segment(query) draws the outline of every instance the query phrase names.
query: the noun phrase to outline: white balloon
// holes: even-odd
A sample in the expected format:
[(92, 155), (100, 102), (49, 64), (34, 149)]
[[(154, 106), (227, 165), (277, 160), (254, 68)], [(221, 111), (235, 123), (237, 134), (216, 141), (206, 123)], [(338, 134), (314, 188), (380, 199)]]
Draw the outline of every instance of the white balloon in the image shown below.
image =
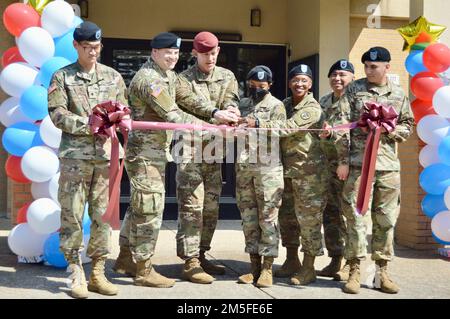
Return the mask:
[(49, 181), (42, 183), (32, 183), (31, 186), (31, 192), (34, 199), (47, 198), (49, 198), (53, 200), (58, 203), (58, 195), (59, 181), (60, 173), (58, 173), (52, 177)]
[(426, 168), (427, 167), (431, 165), (436, 164), (441, 162), (439, 158), (438, 151), (439, 147), (431, 145), (426, 145), (421, 151), (419, 157), (419, 161), (422, 167)]
[(18, 47), (20, 52), (22, 56), (26, 61), (32, 65), (37, 67), (41, 67), (43, 63), (49, 59), (54, 55), (55, 51), (55, 47), (53, 39), (51, 35), (47, 31), (42, 28), (38, 27), (31, 27), (24, 30), (20, 36), (18, 40)]
[(9, 247), (14, 254), (25, 257), (29, 257), (42, 256), (44, 248), (44, 244), (47, 239), (49, 235), (40, 234), (35, 232), (28, 223), (22, 223), (15, 226), (11, 231), (8, 237), (8, 243)]
[(28, 150), (24, 155), (21, 162), (21, 166), (23, 174), (30, 180), (34, 182), (40, 183), (48, 181), (58, 172), (59, 168), (59, 160), (57, 156), (52, 149), (45, 146), (37, 146)]
[(49, 115), (41, 122), (40, 127), (40, 135), (45, 144), (52, 148), (59, 148), (60, 143), (61, 141), (62, 131), (55, 126), (52, 121)]
[(82, 251), (81, 252), (81, 260), (83, 264), (90, 263), (92, 259), (87, 256), (87, 252), (90, 236), (89, 234), (85, 234), (83, 237), (83, 241), (84, 247)]
[(35, 121), (31, 119), (24, 115), (20, 109), (20, 105), (19, 104), (20, 100), (15, 97), (10, 97), (3, 102), (0, 106), (0, 121), (6, 128), (19, 122), (25, 122), (34, 123)]
[(436, 112), (438, 114), (443, 117), (448, 118), (450, 118), (450, 86), (444, 86), (436, 91), (433, 97), (433, 105)]
[(430, 145), (438, 146), (444, 138), (448, 136), (450, 131), (450, 123), (447, 119), (442, 117), (438, 115), (427, 115), (421, 119), (417, 126), (417, 132), (421, 140)]
[(48, 31), (53, 37), (58, 37), (64, 34), (70, 30), (72, 26), (74, 19), (75, 15), (73, 9), (71, 5), (64, 1), (53, 1), (48, 4), (44, 9), (42, 13), (41, 20), (42, 27)]
[(431, 228), (433, 232), (437, 237), (443, 241), (448, 242), (450, 242), (450, 211), (445, 211), (440, 213), (439, 213), (433, 217), (431, 224)]
[(38, 74), (38, 70), (27, 63), (22, 62), (18, 62), (9, 64), (1, 73), (0, 78), (0, 85), (4, 92), (11, 96), (19, 98), (26, 89), (33, 85)]
[(37, 233), (42, 234), (50, 234), (57, 231), (61, 226), (61, 209), (59, 205), (54, 201), (48, 198), (41, 198), (34, 201), (29, 207), (27, 211), (27, 219), (28, 223), (33, 230)]

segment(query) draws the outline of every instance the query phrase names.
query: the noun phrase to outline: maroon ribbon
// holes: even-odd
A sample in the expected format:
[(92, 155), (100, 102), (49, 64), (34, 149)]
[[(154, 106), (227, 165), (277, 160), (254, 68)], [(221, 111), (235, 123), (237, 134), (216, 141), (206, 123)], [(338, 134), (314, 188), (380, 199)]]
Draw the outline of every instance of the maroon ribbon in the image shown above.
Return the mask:
[(102, 220), (109, 223), (114, 230), (120, 229), (119, 207), (120, 201), (120, 184), (123, 173), (125, 155), (119, 167), (119, 160), (120, 143), (116, 132), (119, 128), (124, 138), (124, 143), (123, 148), (126, 152), (128, 140), (128, 134), (132, 129), (145, 130), (174, 130), (178, 129), (203, 130), (226, 130), (231, 129), (231, 126), (206, 124), (199, 125), (193, 124), (183, 124), (159, 122), (132, 121), (130, 117), (131, 111), (128, 107), (117, 102), (112, 101), (108, 101), (95, 106), (89, 119), (90, 128), (92, 133), (101, 138), (111, 138), (112, 148), (111, 148), (109, 184), (109, 203), (105, 212), (102, 216)]
[(394, 131), (398, 120), (398, 113), (392, 106), (388, 106), (372, 102), (366, 102), (360, 119), (357, 123), (359, 127), (369, 129), (369, 134), (366, 141), (364, 156), (362, 166), (361, 177), (356, 207), (358, 214), (365, 215), (368, 209), (369, 202), (372, 191), (372, 184), (375, 173), (376, 163), (380, 139), (382, 133), (390, 133)]

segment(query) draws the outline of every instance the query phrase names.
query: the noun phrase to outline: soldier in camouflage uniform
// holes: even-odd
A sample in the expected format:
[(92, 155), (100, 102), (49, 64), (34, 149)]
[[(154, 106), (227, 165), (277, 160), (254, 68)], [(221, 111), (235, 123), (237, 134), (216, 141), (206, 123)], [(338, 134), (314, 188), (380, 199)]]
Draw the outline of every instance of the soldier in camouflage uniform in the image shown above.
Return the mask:
[[(341, 196), (343, 185), (343, 181), (347, 179), (349, 170), (348, 155), (348, 151), (346, 151), (344, 156), (338, 156), (337, 150), (335, 145), (336, 139), (328, 138), (325, 135), (321, 141), (321, 146), (326, 158), (329, 177), (329, 186), (327, 206), (324, 212), (323, 221), (325, 242), (331, 262), (325, 268), (318, 272), (318, 276), (335, 277), (341, 268), (344, 248), (345, 225), (341, 209)], [(332, 122), (334, 113), (339, 113), (337, 109), (339, 105), (338, 102), (340, 98), (344, 93), (346, 88), (354, 79), (354, 67), (348, 60), (339, 60), (331, 66), (328, 75), (332, 92), (324, 96), (320, 100), (320, 104), (324, 112), (326, 122)], [(339, 274), (348, 274), (349, 266), (347, 264)]]
[[(279, 236), (278, 217), (278, 211), (280, 207), (284, 185), (283, 170), (279, 148), (279, 139), (275, 133), (268, 137), (266, 131), (257, 132), (253, 130), (248, 137), (244, 136), (238, 138), (238, 145), (243, 144), (244, 147), (237, 147), (240, 152), (237, 157), (236, 168), (236, 192), (237, 204), (241, 213), (243, 228), (246, 244), (245, 251), (250, 254), (251, 272), (239, 277), (239, 282), (246, 284), (256, 283), (257, 287), (271, 287), (273, 282), (272, 269), (274, 258), (278, 257)], [(271, 95), (269, 91), (272, 83), (272, 72), (267, 66), (257, 66), (248, 73), (249, 89), (250, 96), (240, 101), (240, 109), (242, 116), (250, 116), (263, 120), (273, 120), (286, 121), (285, 107), (281, 101)], [(265, 258), (261, 266), (261, 257)]]
[[(111, 143), (109, 139), (93, 136), (88, 125), (88, 118), (93, 107), (102, 102), (111, 100), (126, 104), (126, 87), (120, 73), (96, 61), (101, 50), (101, 31), (95, 24), (85, 21), (74, 32), (74, 46), (78, 53), (78, 62), (61, 69), (54, 74), (49, 90), (48, 99), (49, 114), (55, 126), (63, 131), (59, 152), (60, 164), (60, 176), (58, 197), (61, 208), (60, 248), (69, 264), (68, 271), (72, 272), (71, 295), (75, 298), (88, 298), (88, 290), (107, 295), (115, 295), (118, 291), (117, 287), (111, 284), (104, 276), (104, 267), (107, 256), (110, 252), (110, 239), (111, 229), (109, 225), (103, 222), (101, 216), (105, 212), (109, 197), (109, 166)], [(86, 200), (89, 205), (88, 213), (92, 221), (90, 237), (87, 254), (92, 260), (92, 272), (87, 286), (81, 262), (80, 251), (83, 247), (83, 238), (82, 221)]]
[[(205, 147), (217, 142), (223, 136), (213, 134), (201, 135), (196, 132), (182, 135), (183, 153), (177, 160), (177, 170), (176, 174), (178, 207), (179, 213), (178, 219), (177, 244), (177, 255), (185, 261), (185, 266), (183, 272), (183, 278), (195, 283), (206, 284), (210, 283), (215, 279), (210, 275), (224, 275), (225, 267), (214, 264), (207, 260), (204, 254), (211, 249), (211, 243), (219, 215), (219, 200), (222, 188), (222, 171), (223, 149), (215, 149), (216, 153), (206, 154)], [(201, 32), (194, 37), (193, 48), (193, 54), (197, 59), (197, 63), (180, 74), (179, 90), (184, 90), (202, 97), (211, 103), (216, 109), (227, 110), (237, 113), (239, 101), (238, 90), (238, 84), (232, 71), (216, 66), (217, 57), (220, 51), (219, 43), (217, 37), (209, 32)], [(193, 276), (191, 271), (187, 271), (196, 260), (200, 261), (201, 269), (205, 272), (197, 273)], [(181, 108), (188, 113), (195, 114), (191, 107), (180, 104)], [(197, 159), (195, 154), (201, 154), (203, 158)], [(201, 118), (208, 121), (210, 118)]]
[[(297, 273), (291, 277), (291, 283), (295, 285), (308, 285), (316, 280), (314, 265), (315, 257), (323, 254), (321, 227), (323, 212), (326, 204), (327, 190), (327, 175), (325, 167), (325, 159), (320, 146), (320, 139), (317, 132), (284, 130), (283, 129), (321, 129), (323, 112), (319, 104), (309, 91), (312, 86), (312, 71), (308, 66), (302, 64), (292, 69), (289, 73), (289, 86), (293, 96), (284, 101), (287, 113), (287, 121), (247, 120), (249, 127), (280, 129), (282, 160), (284, 169), (285, 183), (282, 204), (279, 214), (279, 218), (283, 245), (290, 248), (291, 260), (297, 259)], [(304, 255), (303, 265), (300, 269), (298, 258), (299, 236), (301, 236), (302, 248)]]
[[(126, 251), (130, 248), (136, 264), (135, 285), (164, 288), (174, 286), (174, 280), (165, 277), (156, 272), (151, 263), (162, 221), (165, 194), (165, 169), (167, 161), (171, 160), (169, 149), (172, 138), (172, 131), (131, 131), (126, 156), (126, 167), (131, 186), (131, 202), (125, 218), (128, 224), (123, 225), (121, 231), (121, 245), (125, 242), (124, 238), (128, 238), (130, 247), (122, 247), (116, 266), (127, 264), (124, 271), (132, 274), (131, 263)], [(152, 52), (150, 60), (143, 65), (133, 78), (129, 87), (129, 100), (132, 111), (132, 119), (139, 121), (149, 121), (181, 123), (186, 122), (201, 124), (202, 121), (180, 110), (175, 101), (191, 107), (196, 113), (205, 118), (213, 116), (217, 119), (228, 122), (233, 120), (235, 115), (228, 112), (217, 111), (205, 100), (194, 94), (184, 94), (177, 90), (177, 75), (172, 71), (178, 61), (181, 38), (171, 33), (161, 33), (152, 40)], [(122, 259), (128, 259), (126, 263)]]
[(400, 163), (398, 157), (397, 143), (403, 142), (411, 135), (414, 121), (408, 98), (400, 87), (388, 80), (387, 73), (390, 68), (390, 54), (387, 49), (380, 47), (373, 47), (362, 56), (367, 78), (361, 79), (349, 85), (345, 94), (341, 99), (339, 103), (343, 123), (357, 121), (360, 117), (365, 102), (376, 102), (394, 107), (399, 114), (397, 128), (389, 134), (383, 129), (379, 147), (370, 205), (371, 215), (360, 216), (356, 211), (356, 203), (361, 175), (361, 169), (367, 135), (367, 130), (358, 128), (343, 136), (340, 141), (347, 146), (350, 138), (350, 172), (349, 177), (344, 186), (342, 207), (347, 224), (347, 234), (345, 252), (345, 257), (350, 263), (350, 273), (348, 281), (343, 288), (344, 292), (354, 294), (358, 293), (360, 288), (360, 261), (366, 258), (366, 235), (365, 220), (371, 216), (373, 225), (372, 234), (372, 258), (379, 268), (378, 272), (381, 282), (381, 290), (386, 293), (397, 293), (400, 289), (387, 275), (387, 263), (392, 260), (394, 254), (393, 247), (394, 229), (400, 209)]

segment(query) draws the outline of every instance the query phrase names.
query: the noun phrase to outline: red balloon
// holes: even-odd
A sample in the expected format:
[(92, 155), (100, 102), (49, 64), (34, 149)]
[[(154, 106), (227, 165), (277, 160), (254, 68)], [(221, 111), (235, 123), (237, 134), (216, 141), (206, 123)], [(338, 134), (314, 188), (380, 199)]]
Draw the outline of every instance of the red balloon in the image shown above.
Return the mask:
[(27, 211), (29, 207), (32, 203), (33, 202), (30, 202), (21, 207), (18, 211), (16, 219), (17, 224), (26, 223), (27, 221)]
[(3, 13), (3, 22), (6, 29), (13, 35), (17, 37), (27, 28), (36, 26), (40, 26), (40, 16), (36, 10), (32, 7), (23, 3), (13, 3), (7, 7)]
[(415, 99), (411, 104), (411, 107), (413, 111), (415, 119), (416, 124), (418, 124), (420, 120), (424, 117), (428, 115), (433, 115), (437, 114), (435, 111), (431, 101), (424, 101), (419, 99)]
[(440, 88), (444, 86), (444, 83), (440, 77), (434, 73), (428, 72), (421, 72), (412, 78), (411, 83), (411, 90), (415, 96), (419, 99), (426, 101), (432, 101), (434, 95), (436, 91)]
[(27, 184), (32, 182), (27, 178), (24, 175), (21, 168), (21, 163), (22, 157), (13, 156), (9, 156), (5, 164), (5, 168), (7, 176), (16, 182), (20, 183), (24, 183)]
[(14, 46), (5, 51), (2, 57), (2, 64), (3, 68), (12, 63), (19, 62), (26, 62), (22, 56), (21, 55), (17, 46)]
[(447, 70), (450, 66), (450, 50), (447, 45), (441, 43), (437, 43), (431, 45), (426, 48), (423, 54), (423, 62), (426, 68), (432, 72), (437, 73), (441, 73)]

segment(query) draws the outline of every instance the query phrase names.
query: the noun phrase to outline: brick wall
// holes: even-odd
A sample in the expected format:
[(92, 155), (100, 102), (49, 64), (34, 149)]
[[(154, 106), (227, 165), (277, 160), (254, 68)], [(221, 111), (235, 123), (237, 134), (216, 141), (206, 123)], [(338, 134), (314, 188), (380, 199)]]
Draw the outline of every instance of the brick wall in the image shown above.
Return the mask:
[[(434, 249), (438, 247), (431, 235), (431, 220), (422, 213), (421, 208), (421, 204), (424, 194), (419, 184), (419, 176), (422, 169), (419, 163), (419, 154), (423, 144), (419, 139), (415, 133), (406, 143), (399, 145), (399, 155), (402, 167), (401, 210), (396, 229), (395, 238), (397, 243), (404, 246), (416, 249)], [(408, 23), (408, 21), (402, 20), (382, 19), (381, 29), (370, 29), (366, 27), (366, 19), (360, 18), (351, 18), (351, 31), (350, 40), (351, 46), (350, 59), (355, 65), (357, 78), (364, 77), (364, 70), (360, 59), (363, 53), (373, 46), (384, 46), (390, 50), (392, 57), (390, 73), (400, 75), (400, 84), (406, 92), (409, 92), (409, 76), (404, 66), (404, 62), (409, 52), (402, 52), (403, 41), (396, 29)]]

